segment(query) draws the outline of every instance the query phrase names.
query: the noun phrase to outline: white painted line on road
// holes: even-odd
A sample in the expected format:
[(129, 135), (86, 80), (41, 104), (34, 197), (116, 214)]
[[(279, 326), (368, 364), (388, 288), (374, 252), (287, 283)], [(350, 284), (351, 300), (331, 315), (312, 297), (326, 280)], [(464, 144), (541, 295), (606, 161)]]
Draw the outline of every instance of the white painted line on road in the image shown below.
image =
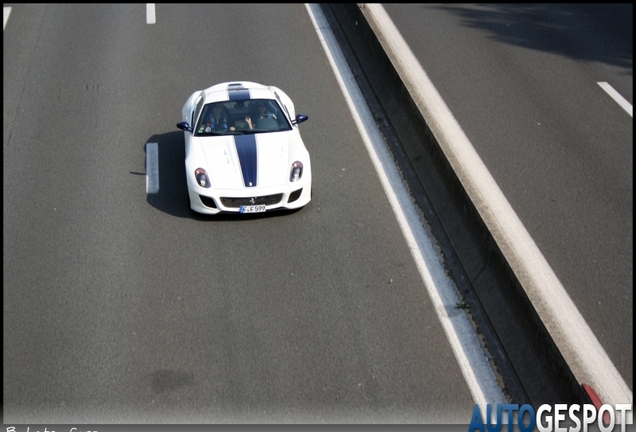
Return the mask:
[(464, 312), (456, 309), (458, 300), (453, 283), (447, 276), (431, 237), (426, 230), (415, 207), (373, 118), (350, 69), (318, 4), (305, 5), (313, 23), (362, 138), (371, 158), (421, 276), (472, 396), (475, 402), (485, 409), (486, 404), (494, 404), (505, 403), (505, 399), (473, 328)]
[(598, 82), (597, 84), (625, 110), (629, 115), (633, 117), (633, 106), (614, 89), (609, 83), (605, 82)]
[(156, 22), (155, 8), (155, 4), (146, 4), (146, 20), (147, 24), (155, 24)]
[(6, 27), (6, 25), (8, 21), (10, 13), (11, 13), (11, 7), (3, 7), (3, 31)]
[(592, 386), (606, 404), (632, 403), (633, 394), (627, 385), (524, 226), (449, 109), (381, 4), (367, 3), (362, 10), (379, 39), (458, 177), (512, 268), (540, 317), (580, 384), (586, 383)]
[(147, 194), (151, 194), (158, 193), (159, 189), (159, 177), (158, 154), (158, 143), (146, 143), (146, 190)]

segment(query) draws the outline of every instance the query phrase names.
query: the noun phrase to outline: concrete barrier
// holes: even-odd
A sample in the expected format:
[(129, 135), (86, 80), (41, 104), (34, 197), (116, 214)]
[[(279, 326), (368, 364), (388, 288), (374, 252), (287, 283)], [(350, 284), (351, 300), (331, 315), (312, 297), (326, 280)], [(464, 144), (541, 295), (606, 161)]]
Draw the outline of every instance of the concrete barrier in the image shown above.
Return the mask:
[(555, 319), (552, 305), (546, 305), (536, 285), (541, 282), (523, 259), (518, 249), (537, 247), (531, 239), (521, 243), (506, 233), (482, 195), (484, 186), (476, 183), (462, 162), (463, 154), (457, 155), (455, 143), (463, 137), (444, 129), (446, 123), (455, 119), (440, 118), (438, 113), (430, 112), (426, 101), (422, 101), (422, 89), (404, 79), (404, 68), (409, 69), (408, 60), (397, 58), (386, 39), (390, 37), (374, 14), (380, 5), (348, 4), (322, 4), (323, 10), (378, 123), (412, 193), (439, 243), (449, 273), (456, 283), (461, 295), (470, 306), (470, 313), (492, 359), (496, 373), (503, 377), (504, 392), (513, 403), (529, 403), (537, 407), (545, 403), (591, 403), (581, 384), (589, 383), (611, 403), (631, 402), (631, 392), (626, 393), (629, 400), (621, 399), (620, 384), (618, 392), (601, 382), (593, 369), (595, 365), (580, 357), (569, 336), (564, 335)]

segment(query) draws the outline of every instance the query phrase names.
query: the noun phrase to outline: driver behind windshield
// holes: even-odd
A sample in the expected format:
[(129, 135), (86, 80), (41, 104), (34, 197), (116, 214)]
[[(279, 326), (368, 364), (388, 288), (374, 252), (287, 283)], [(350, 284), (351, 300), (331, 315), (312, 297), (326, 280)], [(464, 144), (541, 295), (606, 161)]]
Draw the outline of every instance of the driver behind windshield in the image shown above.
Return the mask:
[(211, 110), (206, 111), (207, 118), (201, 123), (201, 127), (199, 128), (199, 132), (214, 132), (235, 131), (235, 126), (234, 122), (231, 118), (228, 110), (223, 103), (214, 103)]

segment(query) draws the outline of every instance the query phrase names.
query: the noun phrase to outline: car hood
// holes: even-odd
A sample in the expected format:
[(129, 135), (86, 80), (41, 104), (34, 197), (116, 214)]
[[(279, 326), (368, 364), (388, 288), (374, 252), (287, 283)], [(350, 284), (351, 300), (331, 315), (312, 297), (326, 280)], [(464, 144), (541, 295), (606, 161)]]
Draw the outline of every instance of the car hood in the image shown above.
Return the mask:
[(218, 136), (212, 137), (194, 137), (198, 155), (204, 159), (205, 164), (208, 168), (208, 174), (213, 185), (217, 189), (241, 189), (256, 187), (261, 188), (284, 184), (289, 180), (290, 170), (290, 147), (295, 136), (288, 132), (269, 132), (271, 133)]

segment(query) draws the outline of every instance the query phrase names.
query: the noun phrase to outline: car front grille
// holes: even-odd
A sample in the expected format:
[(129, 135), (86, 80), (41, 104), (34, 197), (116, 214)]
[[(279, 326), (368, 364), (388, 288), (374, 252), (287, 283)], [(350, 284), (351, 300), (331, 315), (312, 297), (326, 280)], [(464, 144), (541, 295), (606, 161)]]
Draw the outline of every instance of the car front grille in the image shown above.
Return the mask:
[(279, 203), (281, 201), (283, 194), (279, 192), (279, 194), (268, 195), (266, 196), (241, 198), (221, 197), (221, 203), (226, 207), (233, 208), (237, 208), (241, 206), (252, 205), (271, 205)]

